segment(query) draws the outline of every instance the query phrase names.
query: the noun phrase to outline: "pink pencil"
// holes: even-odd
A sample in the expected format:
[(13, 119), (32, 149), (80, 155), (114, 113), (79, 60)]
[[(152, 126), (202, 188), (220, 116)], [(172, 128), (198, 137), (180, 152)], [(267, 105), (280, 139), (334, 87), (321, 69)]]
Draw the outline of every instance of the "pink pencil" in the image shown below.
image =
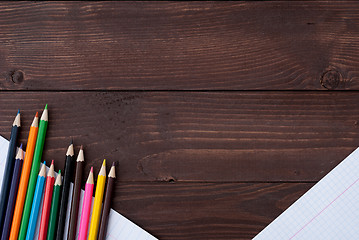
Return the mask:
[(91, 209), (92, 200), (93, 194), (94, 182), (93, 171), (93, 167), (91, 167), (91, 170), (86, 183), (85, 187), (85, 191), (81, 216), (79, 232), (79, 236), (78, 240), (85, 240), (87, 239), (88, 227), (89, 220)]

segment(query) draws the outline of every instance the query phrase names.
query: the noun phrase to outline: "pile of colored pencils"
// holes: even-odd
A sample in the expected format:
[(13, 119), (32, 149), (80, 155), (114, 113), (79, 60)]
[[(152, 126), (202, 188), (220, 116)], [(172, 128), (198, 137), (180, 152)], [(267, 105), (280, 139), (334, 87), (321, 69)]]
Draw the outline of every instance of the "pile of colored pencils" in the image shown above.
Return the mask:
[[(18, 112), (12, 126), (0, 196), (0, 240), (34, 240), (39, 228), (38, 236), (39, 240), (65, 239), (74, 240), (77, 234), (76, 230), (78, 224), (81, 186), (84, 164), (84, 153), (82, 145), (75, 164), (74, 159), (74, 148), (72, 140), (66, 152), (65, 165), (62, 178), (61, 169), (57, 175), (54, 170), (54, 160), (52, 160), (49, 170), (47, 170), (45, 161), (41, 164), (48, 122), (48, 110), (46, 105), (40, 119), (37, 112), (31, 125), (27, 142), (26, 152), (23, 151), (23, 144), (18, 148), (18, 137), (20, 129), (20, 109)], [(106, 190), (105, 192), (106, 178), (106, 164), (104, 160), (97, 179), (94, 202), (92, 207), (94, 184), (94, 179), (92, 166), (85, 187), (85, 191), (79, 225), (78, 239), (106, 239), (106, 233), (111, 201), (111, 197), (115, 179), (115, 163), (113, 163), (108, 176)], [(74, 181), (71, 205), (68, 204), (69, 200), (70, 184), (73, 179)], [(69, 218), (69, 224), (66, 232), (65, 226), (65, 218)], [(72, 179), (74, 168), (76, 176)], [(68, 217), (67, 215), (68, 209), (71, 209)], [(38, 218), (40, 226), (37, 229)], [(67, 232), (67, 236), (63, 235)]]

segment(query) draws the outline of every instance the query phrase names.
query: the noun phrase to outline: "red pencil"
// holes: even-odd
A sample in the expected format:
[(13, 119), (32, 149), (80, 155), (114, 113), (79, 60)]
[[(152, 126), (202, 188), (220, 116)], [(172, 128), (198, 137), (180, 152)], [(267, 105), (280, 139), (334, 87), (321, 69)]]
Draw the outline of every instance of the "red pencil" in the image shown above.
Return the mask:
[(46, 240), (48, 227), (48, 223), (50, 212), (52, 197), (53, 189), (55, 180), (54, 167), (54, 161), (53, 159), (47, 176), (45, 190), (44, 198), (43, 203), (43, 207), (41, 217), (40, 227), (38, 240)]

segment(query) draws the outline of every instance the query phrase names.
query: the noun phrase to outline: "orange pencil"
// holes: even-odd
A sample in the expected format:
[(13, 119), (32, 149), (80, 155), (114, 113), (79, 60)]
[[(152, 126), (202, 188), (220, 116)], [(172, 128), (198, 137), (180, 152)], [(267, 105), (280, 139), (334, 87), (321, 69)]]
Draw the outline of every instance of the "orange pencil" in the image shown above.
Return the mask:
[(27, 144), (24, 162), (23, 167), (21, 174), (18, 192), (17, 195), (14, 213), (11, 228), (9, 240), (17, 240), (22, 217), (23, 209), (24, 204), (27, 190), (28, 183), (34, 152), (38, 131), (38, 125), (39, 121), (38, 114), (37, 112), (30, 128)]

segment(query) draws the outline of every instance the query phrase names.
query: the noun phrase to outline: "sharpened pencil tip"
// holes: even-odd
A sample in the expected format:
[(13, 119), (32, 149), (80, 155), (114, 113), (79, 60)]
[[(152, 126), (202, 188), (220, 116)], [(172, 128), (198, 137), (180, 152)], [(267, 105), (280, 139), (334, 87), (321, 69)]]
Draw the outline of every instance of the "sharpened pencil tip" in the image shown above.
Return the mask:
[(17, 114), (20, 114), (20, 110), (19, 108)]
[(70, 144), (73, 144), (73, 137), (71, 137), (71, 141)]
[(51, 177), (55, 178), (54, 167), (54, 160), (52, 160), (49, 171), (48, 172), (48, 177)]
[(83, 150), (83, 145), (81, 145), (80, 148), (80, 150)]
[(22, 148), (23, 144), (21, 142), (21, 145), (19, 149), (17, 151), (15, 159), (18, 159), (23, 160), (24, 156), (24, 152)]
[(12, 126), (15, 126), (20, 127), (21, 126), (20, 119), (20, 110), (18, 110), (18, 112), (15, 118)]
[(39, 174), (37, 175), (44, 177), (46, 177), (46, 167), (47, 166), (43, 165), (40, 170)]
[(94, 184), (93, 169), (93, 167), (91, 167), (91, 170), (89, 174), (88, 179), (87, 178), (86, 184)]
[(54, 184), (56, 186), (61, 186), (62, 185), (61, 170), (59, 170), (59, 171)]
[(73, 144), (72, 141), (68, 148), (66, 154), (66, 156), (74, 156), (74, 151)]
[(46, 161), (44, 161), (43, 164), (46, 165)]
[(31, 125), (31, 127), (36, 127), (37, 128), (39, 124), (38, 111), (35, 116)]
[(40, 120), (47, 121), (48, 121), (48, 115), (47, 104), (45, 108), (46, 109), (44, 109), (42, 114)]
[(104, 176), (106, 176), (106, 165), (105, 158), (102, 165), (102, 166), (100, 170), (99, 175)]
[(82, 148), (81, 148), (78, 153), (78, 155), (76, 161), (79, 162), (84, 162), (84, 152)]
[(109, 173), (108, 177), (115, 178), (116, 178), (115, 169), (115, 164), (114, 166), (115, 161), (112, 165), (112, 166)]

